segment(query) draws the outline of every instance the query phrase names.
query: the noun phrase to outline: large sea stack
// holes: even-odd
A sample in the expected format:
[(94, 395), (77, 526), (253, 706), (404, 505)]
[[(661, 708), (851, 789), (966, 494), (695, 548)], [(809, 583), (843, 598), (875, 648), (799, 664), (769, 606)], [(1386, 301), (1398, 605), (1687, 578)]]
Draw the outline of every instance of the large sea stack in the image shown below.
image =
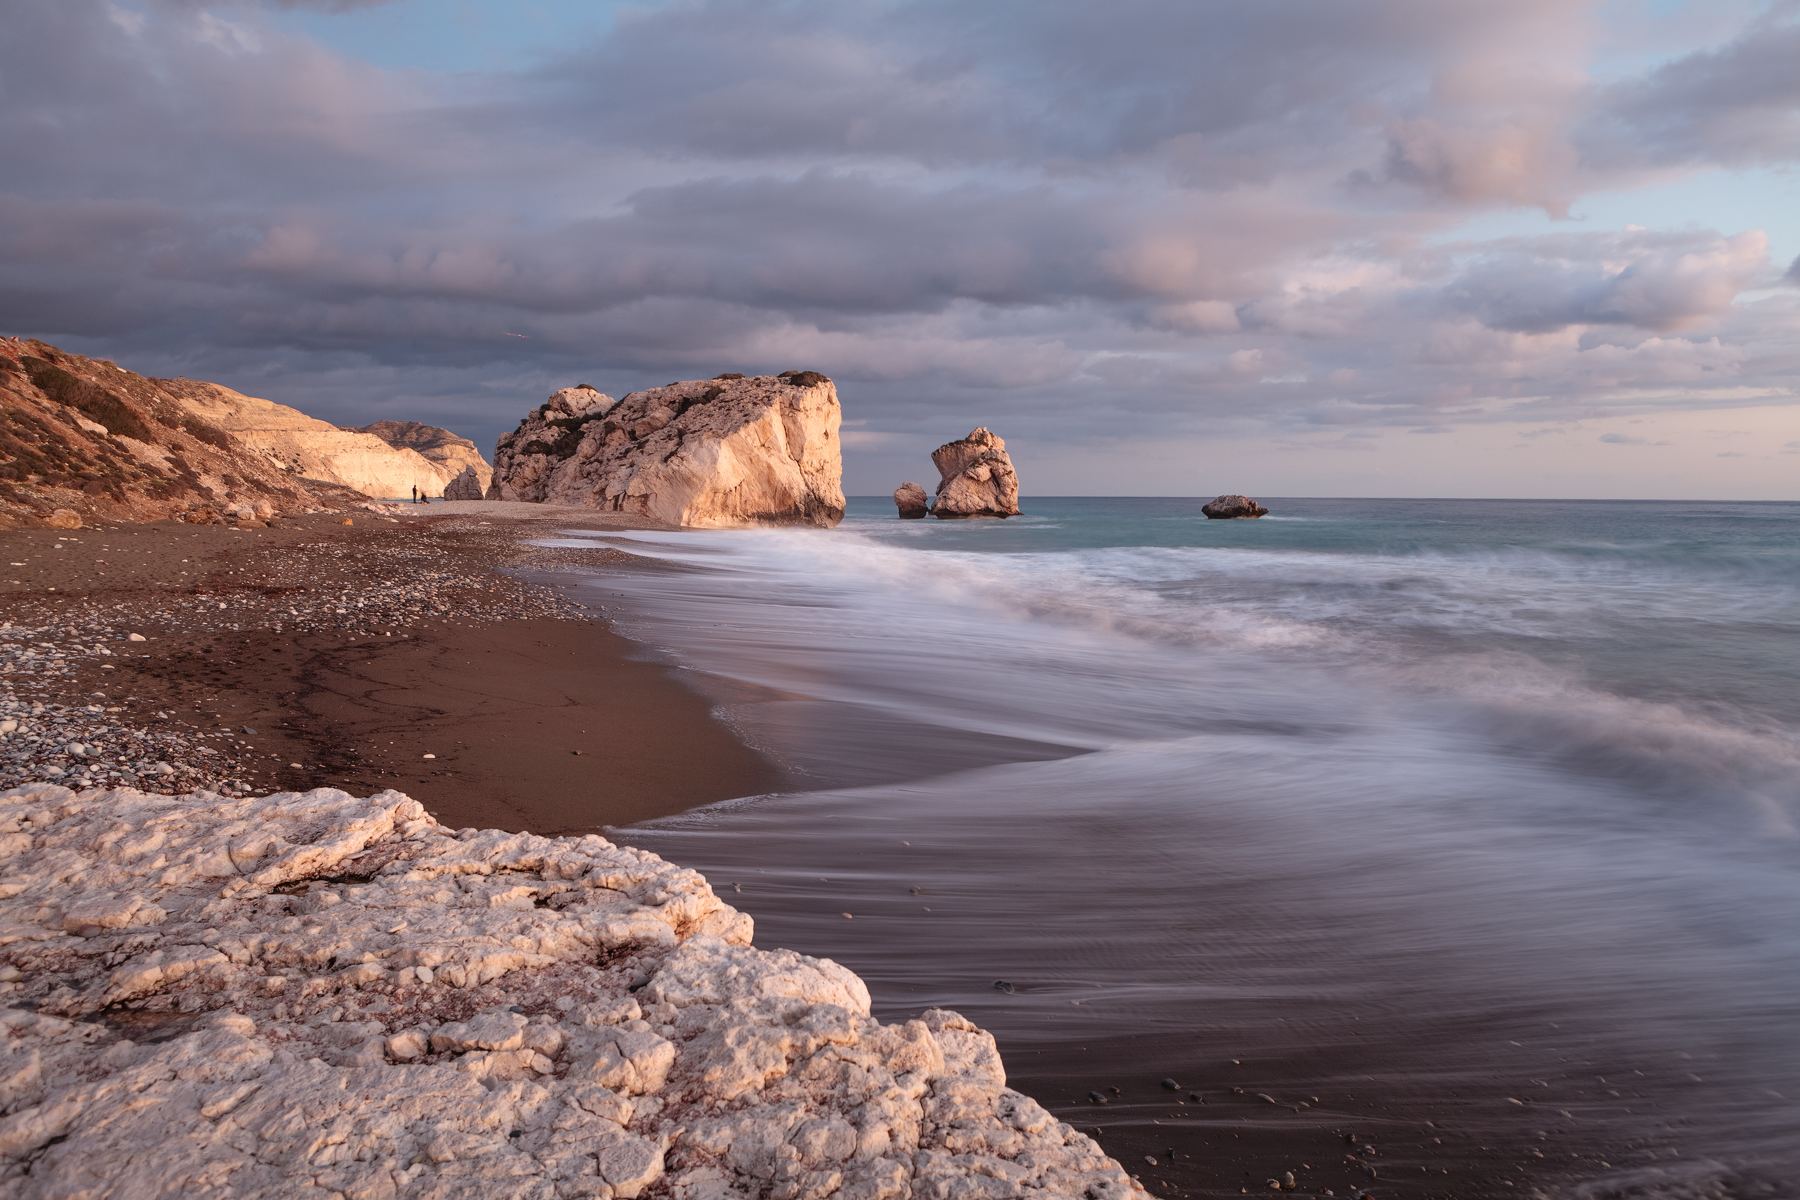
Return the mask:
[(1017, 476), (1003, 440), (985, 427), (978, 427), (965, 438), (942, 445), (931, 454), (941, 476), (932, 513), (939, 518), (1004, 517), (1019, 515)]
[(632, 393), (617, 401), (590, 388), (563, 389), (498, 443), (488, 498), (566, 504), (634, 514), (678, 526), (725, 527), (757, 523), (835, 525), (845, 513), (839, 431), (841, 413), (834, 383), (817, 372), (791, 372), (778, 376), (725, 375)]

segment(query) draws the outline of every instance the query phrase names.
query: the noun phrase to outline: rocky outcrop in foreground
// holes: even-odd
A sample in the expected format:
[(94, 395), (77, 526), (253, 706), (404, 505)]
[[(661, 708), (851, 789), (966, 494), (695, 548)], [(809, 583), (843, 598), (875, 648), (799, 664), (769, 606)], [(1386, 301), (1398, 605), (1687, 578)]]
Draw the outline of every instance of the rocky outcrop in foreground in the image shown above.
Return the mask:
[(31, 524), (73, 529), (94, 521), (143, 521), (181, 518), (216, 524), (244, 507), (259, 515), (360, 505), (361, 499), (342, 489), (298, 477), (247, 446), (186, 404), (179, 383), (142, 377), (107, 361), (70, 354), (37, 340), (0, 338), (0, 527)]
[(839, 404), (833, 381), (814, 372), (792, 372), (779, 376), (725, 375), (632, 393), (618, 401), (590, 389), (563, 389), (532, 413), (498, 445), (489, 498), (567, 504), (635, 514), (678, 526), (721, 527), (760, 523), (835, 525), (844, 515)]
[(473, 466), (467, 467), (446, 485), (443, 492), (443, 498), (447, 500), (480, 500), (484, 498), (486, 488)]
[(1256, 518), (1266, 515), (1269, 510), (1247, 496), (1232, 494), (1219, 496), (1202, 507), (1202, 514), (1209, 519), (1241, 519)]
[(1003, 440), (984, 427), (978, 427), (965, 438), (942, 445), (931, 455), (941, 475), (932, 512), (938, 518), (1005, 517), (1019, 515), (1017, 476)]
[(595, 836), (561, 839), (441, 827), (409, 798), (391, 791), (363, 800), (332, 789), (240, 800), (31, 786), (0, 794), (0, 1174), (7, 1195), (541, 1197), (1139, 1197), (1145, 1194), (1093, 1144), (1006, 1086), (991, 1037), (942, 1010), (895, 1026), (874, 1021), (862, 981), (835, 963), (750, 946), (751, 921), (720, 902), (699, 875)]
[[(481, 490), (485, 491), (491, 481), (492, 469), (474, 442), (442, 428), (408, 420), (380, 420), (352, 430), (376, 436), (391, 447), (412, 450), (438, 467), (447, 498), (448, 486), (467, 469), (474, 472)], [(436, 494), (437, 488), (432, 488), (426, 494)]]
[(928, 503), (926, 493), (919, 483), (908, 481), (899, 486), (893, 494), (899, 517), (905, 519), (917, 519), (925, 517), (928, 512)]

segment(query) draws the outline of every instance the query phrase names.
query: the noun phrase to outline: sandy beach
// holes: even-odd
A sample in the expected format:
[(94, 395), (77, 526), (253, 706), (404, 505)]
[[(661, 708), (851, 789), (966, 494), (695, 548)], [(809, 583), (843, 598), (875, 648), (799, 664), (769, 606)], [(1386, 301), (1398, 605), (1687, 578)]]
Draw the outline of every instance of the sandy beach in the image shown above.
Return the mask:
[[(709, 715), (710, 703), (545, 581), (571, 555), (601, 561), (611, 550), (537, 552), (522, 544), (521, 526), (436, 505), (401, 520), (375, 515), (302, 517), (248, 530), (167, 523), (73, 531), (28, 530), (0, 533), (0, 611), (11, 682), (21, 702), (47, 706), (32, 725), (56, 736), (12, 736), (0, 749), (1, 787), (64, 772), (70, 782), (217, 788), (238, 794), (329, 785), (359, 791), (394, 787), (420, 798), (445, 824), (556, 833), (593, 831), (769, 789), (777, 776), (770, 765)], [(562, 513), (557, 520), (606, 528), (603, 515)]]

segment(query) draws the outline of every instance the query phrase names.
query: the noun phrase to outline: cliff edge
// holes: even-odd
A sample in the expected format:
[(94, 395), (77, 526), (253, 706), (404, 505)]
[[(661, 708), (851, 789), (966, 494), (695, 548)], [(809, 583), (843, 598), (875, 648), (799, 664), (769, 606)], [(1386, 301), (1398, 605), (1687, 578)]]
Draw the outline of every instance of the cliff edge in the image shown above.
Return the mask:
[(467, 470), (472, 470), (481, 490), (485, 491), (491, 482), (492, 468), (473, 441), (442, 428), (416, 421), (383, 419), (355, 428), (351, 432), (371, 434), (393, 448), (414, 451), (438, 467), (443, 482), (427, 494), (436, 494)]
[(261, 514), (357, 504), (360, 499), (340, 489), (304, 479), (248, 447), (184, 401), (181, 389), (125, 370), (108, 361), (71, 354), (38, 340), (0, 338), (0, 526), (50, 524), (70, 528), (92, 520), (145, 521), (183, 517), (217, 521), (220, 511), (242, 504)]

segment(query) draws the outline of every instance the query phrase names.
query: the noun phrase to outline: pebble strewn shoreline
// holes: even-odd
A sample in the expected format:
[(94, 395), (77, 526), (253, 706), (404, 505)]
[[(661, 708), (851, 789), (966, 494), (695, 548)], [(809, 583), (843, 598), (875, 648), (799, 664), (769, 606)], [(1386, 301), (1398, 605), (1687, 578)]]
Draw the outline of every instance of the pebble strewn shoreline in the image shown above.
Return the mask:
[[(347, 537), (257, 546), (258, 531), (218, 530), (215, 535), (252, 543), (218, 559), (158, 563), (167, 587), (108, 587), (109, 568), (130, 570), (144, 535), (128, 526), (90, 529), (44, 538), (0, 567), (0, 579), (25, 586), (42, 556), (81, 556), (92, 572), (87, 590), (49, 586), (0, 596), (0, 787), (47, 780), (76, 789), (128, 786), (171, 792), (205, 789), (236, 797), (272, 789), (274, 782), (245, 743), (257, 730), (228, 725), (208, 730), (170, 722), (172, 710), (131, 711), (134, 663), (157, 651), (165, 640), (257, 630), (290, 635), (329, 633), (351, 639), (396, 635), (426, 620), (480, 623), (523, 618), (581, 619), (588, 614), (557, 591), (493, 568), (558, 563), (567, 552), (538, 552), (520, 543), (515, 532), (468, 517), (446, 517), (427, 522), (375, 515), (359, 519), (403, 526), (389, 538)], [(205, 698), (195, 697), (193, 711), (204, 712)]]

